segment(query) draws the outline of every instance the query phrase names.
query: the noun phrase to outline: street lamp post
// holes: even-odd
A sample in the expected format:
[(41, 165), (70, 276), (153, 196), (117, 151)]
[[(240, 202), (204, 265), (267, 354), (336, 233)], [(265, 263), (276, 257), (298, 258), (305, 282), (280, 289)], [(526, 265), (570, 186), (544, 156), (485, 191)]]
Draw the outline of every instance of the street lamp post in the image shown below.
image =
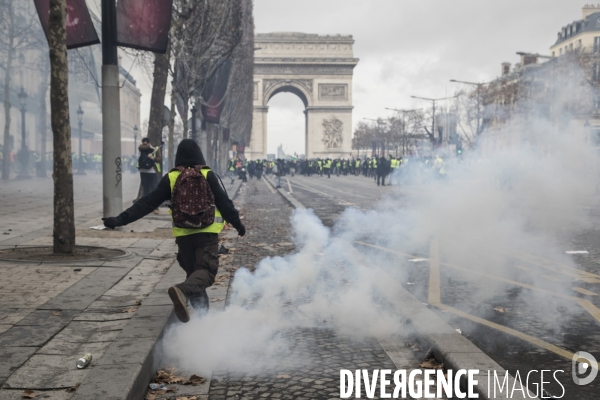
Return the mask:
[(25, 122), (26, 104), (28, 95), (21, 86), (21, 90), (18, 94), (19, 101), (21, 106), (21, 118), (22, 138), (21, 147), (19, 155), (20, 165), (21, 163), (21, 169), (19, 173), (16, 178), (19, 179), (31, 179), (28, 169), (29, 159), (29, 153), (26, 142), (26, 129)]
[(79, 141), (78, 145), (79, 151), (79, 155), (77, 175), (86, 175), (84, 168), (84, 166), (82, 154), (82, 128), (84, 111), (82, 109), (80, 104), (79, 107), (77, 111), (79, 134)]
[[(435, 118), (436, 106), (436, 102), (444, 100), (446, 100), (458, 97), (459, 96), (455, 96), (442, 98), (431, 99), (433, 98), (427, 98), (416, 96), (411, 96), (411, 98), (424, 100), (433, 102), (432, 103), (432, 119), (431, 134), (434, 139), (435, 137)], [(441, 144), (441, 139), (440, 137), (440, 143), (438, 144)]]
[(137, 152), (137, 138), (139, 129), (137, 126), (137, 124), (135, 124), (133, 129), (134, 135), (134, 149), (133, 154), (135, 155)]

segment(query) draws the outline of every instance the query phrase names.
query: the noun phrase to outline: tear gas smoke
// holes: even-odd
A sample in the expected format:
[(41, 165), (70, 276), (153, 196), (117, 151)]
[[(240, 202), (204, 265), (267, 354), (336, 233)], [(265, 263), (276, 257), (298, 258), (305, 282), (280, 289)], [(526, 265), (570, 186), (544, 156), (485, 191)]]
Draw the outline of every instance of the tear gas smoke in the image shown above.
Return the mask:
[[(544, 118), (529, 104), (521, 120), (500, 126), (480, 139), (478, 148), (464, 153), (461, 159), (445, 159), (447, 179), (436, 179), (430, 170), (415, 162), (399, 170), (406, 185), (393, 190), (368, 212), (350, 208), (341, 215), (332, 229), (325, 227), (311, 210), (296, 210), (291, 219), (296, 252), (283, 257), (270, 257), (261, 261), (253, 274), (244, 269), (237, 270), (231, 288), (231, 303), (224, 312), (215, 312), (169, 328), (163, 341), (164, 361), (176, 363), (180, 368), (203, 372), (221, 368), (237, 371), (253, 370), (276, 362), (289, 346), (284, 332), (298, 328), (323, 327), (356, 338), (391, 335), (408, 329), (394, 295), (395, 288), (406, 282), (409, 263), (398, 255), (357, 246), (355, 241), (363, 241), (407, 254), (427, 257), (431, 240), (437, 240), (443, 273), (460, 266), (459, 273), (469, 277), (467, 308), (476, 308), (503, 294), (512, 285), (505, 280), (518, 281), (540, 290), (520, 291), (521, 305), (553, 314), (559, 304), (572, 314), (580, 312), (573, 301), (560, 297), (569, 291), (578, 268), (565, 251), (572, 235), (590, 226), (589, 209), (595, 205), (599, 178), (596, 151), (590, 141), (590, 131), (577, 122), (558, 126)], [(548, 280), (536, 269), (516, 269), (515, 265), (533, 261), (565, 279), (557, 281)], [(565, 101), (565, 90), (556, 91), (555, 105)]]

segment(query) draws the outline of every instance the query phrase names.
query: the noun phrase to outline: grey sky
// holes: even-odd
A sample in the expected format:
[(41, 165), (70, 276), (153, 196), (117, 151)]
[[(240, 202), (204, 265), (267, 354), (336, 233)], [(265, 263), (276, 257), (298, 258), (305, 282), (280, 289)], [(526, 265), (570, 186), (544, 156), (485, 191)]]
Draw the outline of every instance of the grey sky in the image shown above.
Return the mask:
[[(581, 7), (586, 3), (569, 0), (509, 0), (499, 1), (477, 0), (369, 0), (365, 1), (349, 0), (255, 0), (254, 11), (256, 32), (293, 31), (323, 34), (353, 34), (355, 41), (354, 52), (360, 61), (354, 72), (354, 126), (363, 117), (374, 118), (391, 114), (383, 108), (415, 108), (429, 106), (427, 102), (410, 99), (410, 95), (429, 97), (444, 97), (458, 88), (450, 79), (473, 81), (486, 81), (498, 76), (501, 62), (519, 62), (515, 51), (529, 51), (547, 54), (560, 28), (568, 23), (581, 18)], [(293, 99), (291, 94), (279, 94), (270, 101), (268, 149), (272, 153), (281, 141), (287, 150), (303, 152), (304, 121), (301, 104)]]
[[(586, 3), (570, 0), (403, 0), (254, 0), (254, 7), (256, 33), (287, 31), (324, 34), (352, 34), (355, 40), (354, 53), (360, 61), (354, 72), (354, 126), (362, 117), (374, 118), (391, 114), (384, 107), (408, 108), (427, 107), (427, 102), (410, 99), (410, 95), (430, 97), (443, 97), (459, 87), (448, 80), (486, 81), (498, 76), (501, 62), (519, 62), (515, 51), (529, 51), (547, 54), (560, 28), (568, 23), (581, 18), (581, 7)], [(280, 142), (289, 153), (304, 152), (304, 120), (302, 103), (291, 94), (283, 93), (274, 97), (269, 104), (268, 137), (268, 152), (273, 153)], [(148, 116), (151, 84), (150, 80), (141, 76), (141, 71), (134, 71), (142, 93), (142, 120)], [(127, 69), (131, 60), (123, 60), (123, 64)]]

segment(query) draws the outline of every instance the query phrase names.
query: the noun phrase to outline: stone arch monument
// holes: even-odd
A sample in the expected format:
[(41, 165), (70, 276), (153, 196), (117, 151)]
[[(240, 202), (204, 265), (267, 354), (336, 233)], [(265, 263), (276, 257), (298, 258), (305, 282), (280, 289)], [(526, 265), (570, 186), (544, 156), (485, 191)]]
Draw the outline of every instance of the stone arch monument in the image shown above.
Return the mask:
[(267, 158), (267, 122), (268, 102), (276, 94), (282, 92), (291, 92), (298, 96), (305, 105), (306, 130), (305, 147), (306, 158), (347, 157), (351, 152), (352, 122), (352, 84), (353, 70), (359, 60), (353, 57), (353, 36), (308, 34), (300, 33), (270, 33), (255, 35), (254, 88), (254, 113), (250, 144), (245, 153), (250, 159)]

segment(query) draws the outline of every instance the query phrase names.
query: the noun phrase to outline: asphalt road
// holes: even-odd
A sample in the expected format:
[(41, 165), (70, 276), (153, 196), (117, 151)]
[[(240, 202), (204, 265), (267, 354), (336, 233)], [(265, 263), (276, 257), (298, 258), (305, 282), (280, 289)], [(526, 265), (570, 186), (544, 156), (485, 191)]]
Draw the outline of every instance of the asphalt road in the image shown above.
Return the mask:
[[(502, 257), (507, 267), (493, 274), (487, 270), (447, 263), (439, 243), (432, 243), (420, 254), (404, 254), (394, 249), (378, 249), (403, 259), (405, 264), (410, 264), (407, 282), (401, 283), (421, 300), (432, 305), (432, 309), (512, 374), (520, 373), (524, 384), (527, 373), (532, 372), (529, 387), (534, 393), (537, 389), (535, 383), (540, 383), (540, 370), (565, 371), (556, 375), (564, 388), (566, 399), (597, 399), (600, 386), (600, 376), (589, 385), (579, 386), (572, 381), (572, 354), (578, 351), (585, 351), (600, 359), (600, 229), (594, 228), (586, 231), (572, 232), (558, 246), (566, 250), (586, 250), (588, 254), (572, 255), (577, 267), (573, 268), (557, 259), (503, 249), (483, 248), (479, 259), (483, 265), (488, 257)], [(373, 208), (380, 199), (387, 195), (397, 199), (400, 207), (411, 207), (404, 199), (409, 192), (419, 192), (419, 185), (396, 187), (378, 187), (373, 180), (362, 176), (322, 177), (282, 177), (282, 186), (308, 208), (312, 208), (327, 226), (333, 226), (340, 214), (349, 206), (365, 210)], [(547, 372), (544, 377), (546, 394), (561, 397), (563, 389)], [(423, 257), (429, 261), (417, 263), (406, 263), (406, 259), (411, 257)], [(593, 226), (598, 227), (598, 215), (592, 214)], [(533, 275), (539, 278), (534, 286), (527, 277)], [(482, 296), (488, 286), (503, 290), (493, 290)], [(557, 291), (552, 289), (558, 283), (564, 290)]]

